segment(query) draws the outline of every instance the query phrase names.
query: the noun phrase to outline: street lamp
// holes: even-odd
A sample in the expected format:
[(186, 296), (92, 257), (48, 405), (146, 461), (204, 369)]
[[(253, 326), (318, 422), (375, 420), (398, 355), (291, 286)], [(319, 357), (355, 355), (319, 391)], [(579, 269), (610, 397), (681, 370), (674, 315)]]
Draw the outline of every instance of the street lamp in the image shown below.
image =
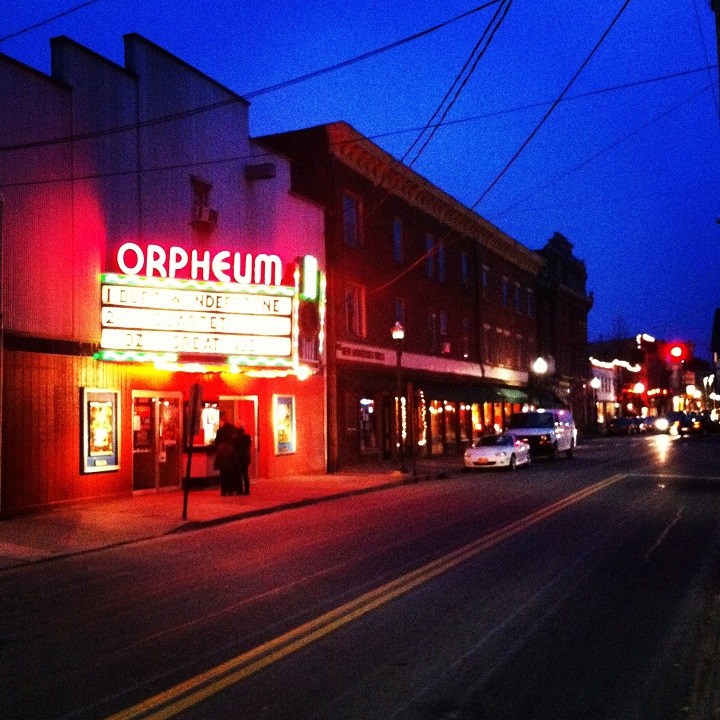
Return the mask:
[(391, 330), (391, 335), (396, 351), (396, 442), (400, 464), (400, 473), (408, 473), (404, 460), (402, 426), (402, 374), (401, 363), (405, 332), (403, 326), (398, 320)]
[(601, 386), (601, 381), (599, 377), (595, 376), (590, 380), (590, 385), (593, 390), (593, 408), (594, 418), (593, 422), (595, 431), (597, 433), (599, 428), (598, 417), (598, 408), (597, 395), (598, 391)]
[(540, 406), (542, 402), (541, 397), (541, 385), (540, 378), (546, 374), (548, 370), (548, 363), (543, 357), (539, 357), (532, 363), (532, 368), (535, 378), (535, 383), (537, 390), (537, 406)]

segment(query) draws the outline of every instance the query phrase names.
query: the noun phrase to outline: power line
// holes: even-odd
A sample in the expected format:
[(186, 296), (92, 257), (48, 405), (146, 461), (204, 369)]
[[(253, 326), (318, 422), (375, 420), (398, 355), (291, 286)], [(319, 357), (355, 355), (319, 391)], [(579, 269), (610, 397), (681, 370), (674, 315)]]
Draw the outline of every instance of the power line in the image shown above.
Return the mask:
[[(494, 15), (488, 23), (480, 38), (473, 48), (470, 54), (432, 115), (403, 156), (398, 160), (392, 158), (394, 165), (390, 168), (375, 182), (376, 187), (380, 185), (391, 176), (402, 177), (411, 171), (413, 165), (418, 159), (446, 117), (448, 112), (457, 100), (464, 87), (474, 72), (479, 61), (486, 51), (508, 12), (513, 0), (502, 0)], [(430, 128), (431, 132), (417, 152), (411, 162), (405, 165), (405, 161)], [(375, 208), (376, 213), (392, 193), (388, 191)], [(443, 112), (438, 122), (433, 121)], [(449, 100), (455, 90), (454, 98)]]
[[(677, 78), (700, 72), (708, 72), (718, 68), (717, 63), (706, 66), (668, 74), (584, 92), (562, 98), (562, 102), (568, 102), (605, 93), (631, 88)], [(551, 105), (553, 101), (542, 101), (494, 111), (486, 113), (453, 120), (445, 120), (442, 124), (438, 123), (433, 127), (446, 127), (486, 119), (493, 117), (544, 107)], [(375, 134), (367, 137), (375, 140), (419, 131), (424, 128), (415, 127)]]
[(79, 10), (99, 2), (101, 0), (88, 0), (65, 11), (17, 31), (3, 37), (0, 37), (0, 43), (4, 42), (8, 40), (26, 33), (50, 23), (56, 20), (71, 14)]
[(498, 213), (498, 218), (513, 210), (528, 200), (554, 184), (564, 179), (573, 173), (589, 164), (607, 152), (644, 130), (654, 123), (670, 114), (700, 95), (715, 87), (713, 82), (690, 95), (679, 103), (664, 111), (641, 125), (630, 132), (624, 135), (590, 156), (581, 162), (568, 169), (553, 179), (539, 187), (535, 190)]
[[(695, 17), (697, 24), (706, 63), (708, 63), (708, 52), (702, 28), (696, 0), (693, 0), (693, 5)], [(713, 97), (718, 116), (718, 121), (720, 124), (720, 106), (716, 92), (713, 86)]]
[(520, 147), (496, 177), (470, 208), (474, 210), (505, 174), (532, 140), (545, 122), (550, 116), (587, 65), (592, 57), (602, 44), (631, 1), (626, 0), (601, 37), (563, 90), (543, 117)]
[(341, 62), (274, 85), (241, 95), (248, 99), (264, 94), (286, 88), (291, 86), (349, 66), (376, 56), (432, 33), (482, 10), (505, 0), (492, 0), (488, 2), (432, 27), (385, 46)]
[[(626, 0), (599, 40), (555, 101), (527, 138), (501, 171), (473, 205), (469, 209), (473, 211), (503, 176), (527, 146), (566, 94), (577, 78), (606, 38), (613, 27), (629, 4), (630, 0)], [(397, 274), (393, 278), (372, 290), (371, 295), (384, 290), (406, 274), (420, 262), (431, 255), (436, 249), (432, 248), (419, 258), (417, 262)], [(449, 231), (438, 243), (442, 243), (452, 235)], [(461, 236), (457, 236), (453, 242), (458, 241)]]
[[(138, 124), (131, 124), (122, 127), (47, 141), (0, 147), (0, 151), (19, 150), (65, 142), (89, 139), (110, 133), (130, 131), (137, 128)], [(171, 166), (159, 166), (151, 168), (143, 168), (140, 172), (151, 172), (226, 163), (250, 159), (261, 159), (265, 157), (275, 157), (275, 154), (268, 152), (259, 152), (251, 155), (240, 155), (204, 161), (200, 160)], [(707, 70), (708, 68), (697, 68), (691, 70), (591, 91), (564, 98), (564, 101), (574, 100), (606, 92), (610, 92), (637, 86), (666, 80)], [(79, 180), (96, 179), (136, 174), (138, 169), (95, 174), (79, 177), (65, 177), (46, 180), (34, 180), (16, 183), (5, 183), (0, 186), (7, 188), (67, 182), (74, 179)], [(496, 115), (523, 111), (529, 108), (549, 105), (551, 101), (524, 106), (520, 106), (478, 116), (445, 122), (442, 126), (474, 121)], [(384, 133), (380, 133), (362, 138), (373, 141), (394, 135), (415, 132), (421, 128), (410, 128)], [(337, 144), (354, 143), (357, 140), (343, 140)], [(147, 121), (151, 125), (162, 121), (159, 120)], [(709, 69), (718, 67), (714, 64)], [(706, 87), (699, 92), (707, 91)], [(507, 208), (502, 214), (512, 208)]]
[[(210, 104), (125, 125), (47, 140), (41, 140), (28, 143), (0, 146), (0, 152), (11, 150), (35, 148), (57, 143), (71, 142), (75, 140), (84, 140), (137, 129), (188, 117), (193, 115), (211, 111), (242, 102), (246, 99), (277, 90), (336, 70), (357, 63), (385, 52), (434, 32), (504, 0), (490, 0), (490, 1), (432, 27), (372, 51), (342, 62), (278, 84), (240, 96)], [(89, 0), (89, 1), (55, 17), (42, 22), (38, 26), (88, 5), (99, 0)], [(37, 26), (33, 26), (18, 32), (25, 32)]]
[[(410, 169), (418, 159), (457, 100), (465, 86), (473, 74), (476, 68), (506, 16), (513, 0), (503, 1), (473, 49), (462, 69), (458, 74), (442, 100), (416, 140), (401, 159), (400, 162), (404, 162), (425, 132), (430, 130), (430, 134), (408, 165)], [(433, 122), (440, 113), (440, 119), (433, 127)], [(448, 102), (454, 88), (455, 90), (452, 100)]]

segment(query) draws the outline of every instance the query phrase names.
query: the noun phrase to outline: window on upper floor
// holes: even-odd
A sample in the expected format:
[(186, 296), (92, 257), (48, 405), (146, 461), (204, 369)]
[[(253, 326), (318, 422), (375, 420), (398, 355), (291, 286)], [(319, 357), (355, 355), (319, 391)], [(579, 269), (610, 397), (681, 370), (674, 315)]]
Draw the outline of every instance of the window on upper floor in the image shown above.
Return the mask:
[(447, 314), (444, 310), (440, 310), (438, 318), (439, 324), (439, 332), (441, 340), (447, 338), (448, 332)]
[(488, 266), (484, 265), (482, 266), (481, 281), (481, 291), (483, 299), (487, 299), (489, 294), (489, 280), (490, 270)]
[(516, 335), (516, 350), (515, 363), (514, 367), (518, 370), (522, 370), (525, 366), (524, 348), (524, 344), (522, 335)]
[(535, 304), (534, 291), (528, 287), (527, 292), (527, 313), (528, 317), (533, 318), (535, 315)]
[(514, 297), (515, 309), (518, 313), (522, 312), (521, 301), (521, 291), (520, 284), (516, 282), (514, 290)]
[(461, 268), (461, 281), (464, 286), (469, 285), (469, 260), (467, 251), (462, 251), (460, 256)]
[(504, 307), (508, 307), (509, 295), (509, 281), (507, 277), (503, 277), (502, 282), (502, 303)]
[(218, 216), (218, 212), (210, 207), (210, 195), (212, 188), (212, 184), (194, 175), (190, 175), (191, 199), (192, 204), (190, 224), (196, 229), (208, 231), (213, 229), (217, 224)]
[(432, 278), (435, 276), (435, 238), (429, 234), (426, 237), (426, 269), (427, 277)]
[(349, 337), (362, 338), (366, 337), (365, 304), (365, 289), (362, 285), (348, 284), (345, 290), (346, 331)]
[(437, 244), (437, 260), (438, 280), (444, 283), (445, 279), (445, 247), (442, 241)]
[(396, 263), (403, 263), (403, 223), (399, 218), (395, 218), (393, 222), (393, 256)]
[(343, 216), (344, 242), (346, 246), (356, 248), (362, 245), (361, 206), (360, 199), (347, 193), (343, 195)]

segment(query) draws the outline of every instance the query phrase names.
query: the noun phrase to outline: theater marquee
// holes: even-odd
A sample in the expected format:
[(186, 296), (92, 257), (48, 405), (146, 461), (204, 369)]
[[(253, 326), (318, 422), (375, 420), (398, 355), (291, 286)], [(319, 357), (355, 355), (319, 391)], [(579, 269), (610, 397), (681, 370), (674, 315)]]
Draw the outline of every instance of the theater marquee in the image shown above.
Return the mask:
[(101, 349), (106, 350), (142, 353), (206, 356), (230, 365), (230, 356), (243, 365), (243, 359), (262, 365), (285, 365), (292, 360), (292, 321), (294, 288), (283, 286), (265, 286), (104, 274), (101, 288), (102, 314)]
[(120, 361), (202, 363), (213, 365), (298, 369), (298, 312), (301, 302), (305, 302), (308, 284), (318, 277), (317, 261), (309, 255), (294, 264), (293, 285), (282, 285), (281, 260), (276, 256), (218, 252), (213, 255), (171, 247), (166, 251), (152, 244), (145, 249), (134, 243), (127, 243), (118, 250), (117, 263), (124, 274), (109, 273), (101, 275), (101, 351), (95, 354), (97, 359)]

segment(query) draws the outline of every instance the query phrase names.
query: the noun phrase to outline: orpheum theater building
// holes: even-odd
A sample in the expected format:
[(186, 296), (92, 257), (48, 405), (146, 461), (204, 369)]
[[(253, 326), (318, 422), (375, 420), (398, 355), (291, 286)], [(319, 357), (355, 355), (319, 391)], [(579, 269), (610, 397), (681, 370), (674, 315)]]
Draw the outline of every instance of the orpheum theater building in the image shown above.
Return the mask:
[(124, 37), (124, 64), (116, 64), (63, 37), (52, 41), (52, 67), (49, 75), (0, 55), (0, 89), (5, 99), (1, 112), (0, 186), (2, 310), (0, 381), (2, 385), (0, 512), (3, 516), (81, 500), (179, 488), (187, 472), (195, 481), (213, 475), (211, 446), (223, 411), (252, 435), (254, 454), (250, 479), (322, 472), (326, 469), (325, 392), (322, 365), (325, 352), (325, 278), (323, 210), (314, 203), (290, 193), (288, 160), (249, 139), (247, 102), (142, 37)]

